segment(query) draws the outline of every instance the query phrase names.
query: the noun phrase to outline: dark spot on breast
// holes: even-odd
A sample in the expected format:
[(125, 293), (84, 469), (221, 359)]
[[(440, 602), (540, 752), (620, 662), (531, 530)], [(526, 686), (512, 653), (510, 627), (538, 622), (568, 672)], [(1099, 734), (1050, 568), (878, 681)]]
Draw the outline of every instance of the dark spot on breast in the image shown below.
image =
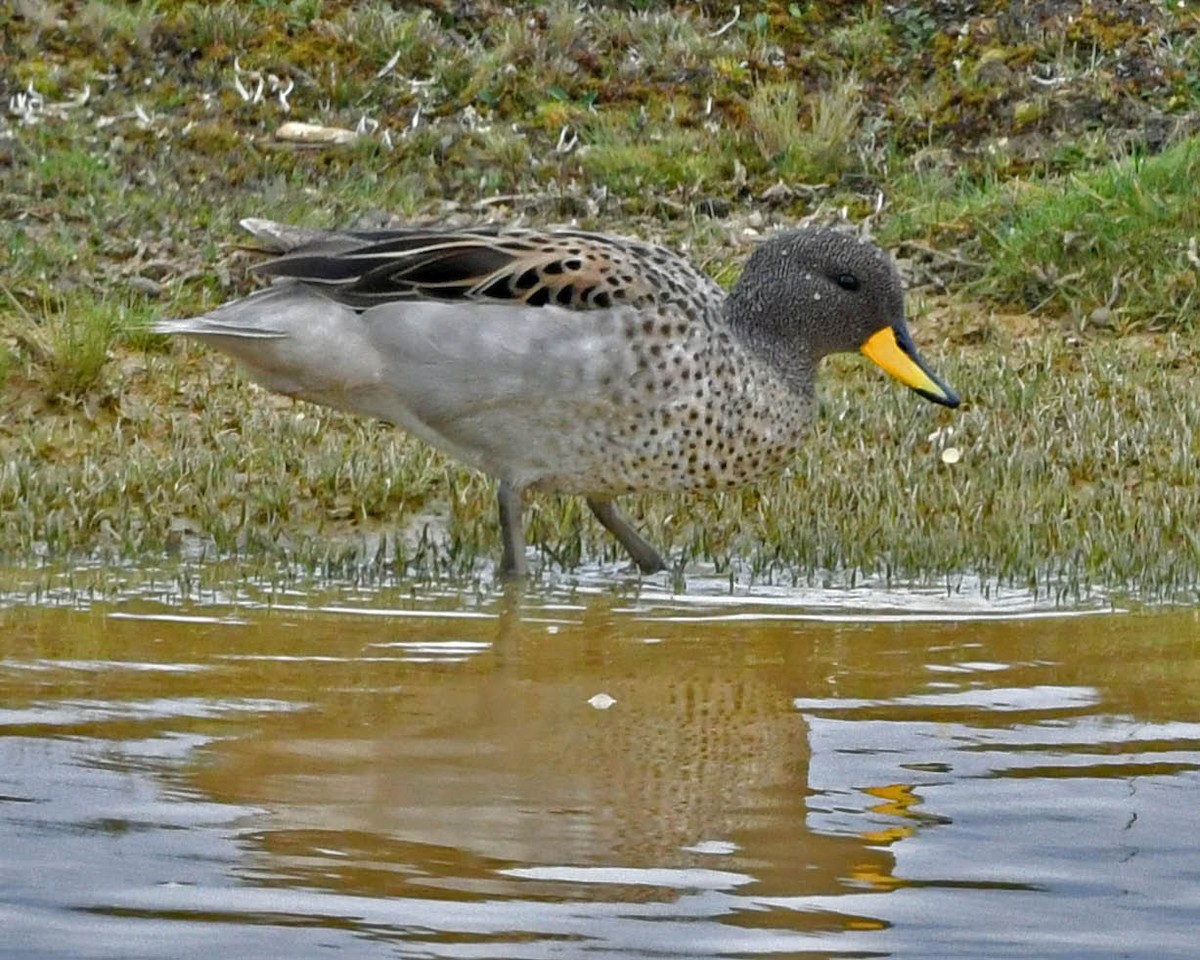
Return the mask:
[(557, 290), (554, 296), (555, 301), (559, 304), (565, 306), (571, 305), (573, 301), (576, 287), (572, 284), (567, 284)]
[(547, 305), (550, 301), (550, 290), (546, 287), (541, 287), (528, 296), (525, 301), (528, 305), (538, 307)]
[(558, 275), (564, 273), (564, 264), (560, 261), (552, 261), (545, 264), (542, 269), (546, 274), (553, 275)]
[(536, 269), (530, 268), (519, 275), (515, 281), (514, 285), (517, 290), (528, 290), (538, 285), (541, 279), (539, 272)]
[(594, 287), (588, 292), (591, 294), (590, 301), (599, 308), (607, 308), (611, 306), (612, 302), (612, 296), (606, 291), (596, 291)]

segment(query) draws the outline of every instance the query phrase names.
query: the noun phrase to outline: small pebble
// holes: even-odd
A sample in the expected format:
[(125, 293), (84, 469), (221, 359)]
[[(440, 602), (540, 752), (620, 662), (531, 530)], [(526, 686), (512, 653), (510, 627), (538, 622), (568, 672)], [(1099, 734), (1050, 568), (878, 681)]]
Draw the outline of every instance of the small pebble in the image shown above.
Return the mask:
[(162, 285), (156, 281), (148, 277), (140, 276), (134, 276), (129, 279), (129, 284), (132, 288), (145, 295), (156, 299), (162, 297), (163, 293)]

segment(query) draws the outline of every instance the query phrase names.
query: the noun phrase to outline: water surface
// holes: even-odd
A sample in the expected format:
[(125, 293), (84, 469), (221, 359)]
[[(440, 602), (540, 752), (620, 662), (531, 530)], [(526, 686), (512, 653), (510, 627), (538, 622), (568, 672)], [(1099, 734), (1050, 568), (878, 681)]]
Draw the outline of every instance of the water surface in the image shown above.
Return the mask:
[(240, 584), (184, 601), (168, 586), (89, 603), (68, 595), (8, 596), (0, 610), (0, 915), (5, 957), (181, 958), (222, 956), (507, 958), (630, 957), (1195, 958), (1200, 899), (1200, 620), (1196, 610), (1058, 609), (1023, 596), (911, 590), (770, 590), (694, 580), (685, 595), (596, 578), (524, 591), (327, 587), (282, 592)]

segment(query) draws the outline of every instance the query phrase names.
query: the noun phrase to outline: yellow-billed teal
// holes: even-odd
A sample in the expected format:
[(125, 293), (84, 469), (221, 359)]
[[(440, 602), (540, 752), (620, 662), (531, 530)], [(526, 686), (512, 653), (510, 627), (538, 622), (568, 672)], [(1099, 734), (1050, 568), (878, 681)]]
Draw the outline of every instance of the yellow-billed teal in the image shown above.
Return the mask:
[(876, 245), (834, 230), (814, 227), (778, 234), (758, 244), (730, 293), (672, 252), (645, 242), (569, 229), (412, 227), (324, 233), (252, 219), (242, 225), (282, 255), (258, 266), (275, 284), (196, 318), (159, 321), (157, 332), (192, 336), (235, 357), (259, 383), (283, 394), (392, 422), (453, 457), (498, 479), (503, 549), (502, 573), (527, 573), (521, 506), (526, 489), (579, 494), (645, 573), (664, 568), (663, 557), (621, 517), (611, 498), (636, 491), (713, 489), (744, 484), (781, 469), (792, 456), (814, 411), (814, 381), (820, 359), (828, 353), (860, 350), (891, 375), (931, 401), (954, 408), (959, 398), (919, 357), (906, 328), (902, 284), (892, 261)]

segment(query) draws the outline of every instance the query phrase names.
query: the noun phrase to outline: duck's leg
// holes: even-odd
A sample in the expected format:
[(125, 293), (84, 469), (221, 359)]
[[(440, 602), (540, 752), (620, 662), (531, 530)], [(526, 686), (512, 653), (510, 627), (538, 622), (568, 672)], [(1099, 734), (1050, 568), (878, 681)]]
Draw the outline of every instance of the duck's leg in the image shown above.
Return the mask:
[(599, 521), (620, 543), (643, 573), (649, 574), (665, 569), (667, 564), (655, 548), (637, 533), (634, 529), (621, 515), (612, 500), (587, 497), (586, 501), (593, 514)]
[(503, 546), (503, 553), (500, 571), (502, 576), (513, 577), (524, 577), (528, 575), (522, 517), (523, 498), (521, 491), (506, 481), (500, 481), (498, 495), (500, 523)]

